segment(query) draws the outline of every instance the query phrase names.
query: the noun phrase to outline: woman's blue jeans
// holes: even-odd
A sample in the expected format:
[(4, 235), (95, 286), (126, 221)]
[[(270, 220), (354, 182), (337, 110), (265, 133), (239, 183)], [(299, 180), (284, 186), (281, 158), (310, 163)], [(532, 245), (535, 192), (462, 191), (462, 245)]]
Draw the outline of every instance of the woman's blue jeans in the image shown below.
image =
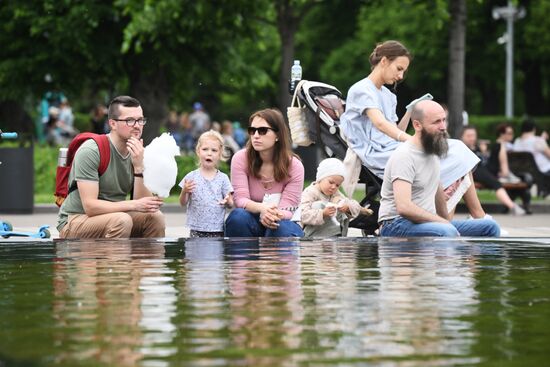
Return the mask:
[(289, 220), (280, 220), (278, 229), (272, 229), (264, 227), (260, 222), (259, 213), (253, 213), (241, 208), (236, 208), (231, 212), (226, 220), (225, 227), (225, 236), (228, 237), (303, 237), (304, 235), (303, 231), (297, 223)]
[(454, 220), (449, 223), (428, 222), (426, 223), (414, 223), (409, 220), (402, 217), (399, 217), (385, 222), (382, 227), (380, 233), (381, 237), (456, 237), (460, 236), (475, 237), (500, 237), (500, 227), (494, 220), (489, 219)]

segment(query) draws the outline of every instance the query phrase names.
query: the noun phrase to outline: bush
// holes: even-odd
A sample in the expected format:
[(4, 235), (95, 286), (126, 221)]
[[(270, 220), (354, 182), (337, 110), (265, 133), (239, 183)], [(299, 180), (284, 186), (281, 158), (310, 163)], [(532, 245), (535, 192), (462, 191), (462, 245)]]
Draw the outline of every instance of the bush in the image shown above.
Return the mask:
[(35, 145), (34, 150), (34, 177), (35, 181), (34, 185), (35, 189), (35, 194), (47, 195), (51, 195), (51, 202), (54, 203), (55, 182), (55, 178), (57, 166), (58, 152), (58, 148), (45, 145)]
[(83, 132), (88, 131), (92, 131), (91, 118), (90, 114), (88, 113), (74, 112), (74, 116), (75, 118), (74, 123), (74, 127), (80, 131)]

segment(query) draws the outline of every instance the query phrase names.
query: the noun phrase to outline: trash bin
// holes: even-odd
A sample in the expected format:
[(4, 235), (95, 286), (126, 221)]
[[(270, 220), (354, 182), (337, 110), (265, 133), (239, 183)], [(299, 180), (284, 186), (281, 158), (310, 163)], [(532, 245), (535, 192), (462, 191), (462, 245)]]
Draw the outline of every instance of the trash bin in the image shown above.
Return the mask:
[(34, 174), (33, 145), (27, 147), (0, 147), (0, 213), (32, 213), (34, 204)]

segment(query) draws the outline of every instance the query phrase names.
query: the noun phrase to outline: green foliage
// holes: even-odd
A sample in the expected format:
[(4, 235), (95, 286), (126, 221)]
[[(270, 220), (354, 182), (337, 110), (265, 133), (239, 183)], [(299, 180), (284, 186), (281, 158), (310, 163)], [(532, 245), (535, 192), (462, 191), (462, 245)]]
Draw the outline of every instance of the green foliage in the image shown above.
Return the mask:
[(91, 118), (90, 114), (86, 113), (75, 112), (74, 115), (75, 119), (74, 121), (74, 125), (76, 129), (82, 132), (89, 131), (91, 131), (92, 126), (91, 125)]
[[(105, 101), (118, 94), (151, 92), (145, 106), (147, 111), (159, 111), (151, 121), (151, 130), (155, 130), (167, 107), (188, 112), (193, 101), (199, 100), (204, 103), (214, 119), (245, 120), (252, 110), (276, 104), (283, 40), (293, 35), (279, 34), (281, 9), (292, 9), (289, 19), (299, 22), (295, 36), (295, 58), (302, 60), (305, 79), (324, 81), (334, 85), (345, 93), (351, 85), (369, 73), (368, 57), (376, 43), (389, 39), (401, 40), (415, 56), (406, 79), (399, 87), (399, 107), (428, 91), (440, 101), (445, 101), (447, 92), (449, 0), (367, 0), (363, 1), (333, 0), (252, 1), (248, 0), (191, 1), (181, 0), (118, 0), (104, 1), (80, 0), (13, 0), (0, 2), (0, 101), (13, 99), (25, 104), (29, 113), (34, 112), (41, 96), (48, 90), (61, 89), (81, 112), (87, 113), (95, 101)], [(504, 111), (504, 47), (495, 42), (505, 29), (505, 22), (492, 20), (491, 11), (494, 6), (502, 6), (502, 1), (467, 0), (466, 109), (473, 114), (495, 114)], [(550, 113), (550, 70), (549, 21), (546, 15), (550, 9), (548, 1), (517, 2), (526, 7), (526, 17), (516, 22), (515, 84), (515, 105), (517, 114), (545, 115)], [(85, 119), (77, 115), (77, 127), (86, 127)], [(53, 82), (44, 81), (45, 74), (51, 74)]]
[[(220, 103), (229, 101), (232, 106), (241, 106), (255, 97), (258, 90), (267, 90), (273, 87), (272, 76), (265, 71), (264, 67), (270, 68), (277, 53), (277, 47), (272, 51), (273, 37), (260, 26), (253, 14), (264, 14), (267, 1), (225, 0), (214, 2), (206, 1), (160, 0), (154, 2), (135, 0), (115, 2), (121, 6), (123, 14), (129, 17), (130, 21), (124, 31), (124, 39), (121, 49), (124, 54), (136, 55), (132, 58), (140, 61), (140, 68), (148, 70), (160, 69), (170, 81), (171, 107), (180, 110), (187, 110), (193, 101), (200, 100), (204, 102), (210, 112), (215, 115), (221, 112)], [(272, 50), (266, 54), (261, 52), (262, 48)], [(228, 94), (237, 98), (228, 98)]]
[(39, 194), (48, 195), (51, 203), (54, 203), (55, 181), (56, 171), (57, 167), (58, 149), (57, 147), (50, 147), (46, 145), (35, 145), (34, 150), (34, 177), (35, 181), (34, 185), (35, 193)]
[[(68, 0), (64, 1), (48, 0), (32, 0), (28, 1), (12, 1), (0, 3), (0, 42), (3, 46), (0, 50), (0, 83), (3, 87), (0, 91), (0, 99), (23, 99), (29, 96), (40, 97), (45, 91), (62, 87), (69, 94), (79, 95), (86, 86), (107, 88), (111, 85), (115, 75), (120, 75), (120, 64), (116, 61), (118, 53), (117, 38), (120, 38), (123, 25), (119, 20), (113, 7), (106, 2)], [(53, 77), (53, 83), (49, 83), (44, 80), (46, 73)]]
[[(348, 39), (330, 53), (321, 70), (321, 78), (333, 83), (345, 93), (350, 86), (357, 81), (367, 76), (370, 71), (369, 56), (377, 43), (392, 39), (401, 41), (412, 53), (414, 58), (404, 84), (398, 87), (401, 99), (406, 101), (422, 94), (429, 92), (440, 99), (444, 95), (447, 58), (445, 51), (447, 38), (440, 35), (445, 34), (448, 21), (448, 15), (445, 2), (420, 2), (412, 0), (405, 1), (395, 0), (365, 2), (357, 14), (357, 28), (354, 37)], [(426, 79), (431, 80), (430, 89), (426, 89)]]
[(534, 57), (538, 56), (537, 58), (543, 55), (547, 61), (550, 57), (550, 24), (546, 15), (550, 13), (550, 3), (545, 1), (530, 2), (529, 10), (528, 10), (531, 21), (525, 24), (525, 43), (534, 54), (525, 55), (528, 57)]

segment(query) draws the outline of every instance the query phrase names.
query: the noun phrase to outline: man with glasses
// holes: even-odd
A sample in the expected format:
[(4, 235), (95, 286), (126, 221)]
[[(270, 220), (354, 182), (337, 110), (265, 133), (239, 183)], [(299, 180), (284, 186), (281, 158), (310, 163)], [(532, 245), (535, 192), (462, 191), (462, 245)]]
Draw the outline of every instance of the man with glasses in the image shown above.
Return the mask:
[[(137, 99), (127, 96), (120, 96), (113, 99), (109, 105), (108, 114), (110, 154), (109, 164), (105, 172), (100, 177), (98, 170), (100, 159), (99, 147), (93, 139), (84, 142), (75, 154), (69, 178), (69, 188), (76, 183), (76, 190), (70, 191), (59, 212), (57, 226), (61, 238), (118, 238), (141, 237), (165, 237), (165, 223), (164, 216), (159, 209), (163, 202), (158, 197), (154, 197), (143, 184), (143, 161), (144, 149), (141, 137), (146, 120), (140, 103)], [(126, 200), (129, 193), (133, 199)]]

